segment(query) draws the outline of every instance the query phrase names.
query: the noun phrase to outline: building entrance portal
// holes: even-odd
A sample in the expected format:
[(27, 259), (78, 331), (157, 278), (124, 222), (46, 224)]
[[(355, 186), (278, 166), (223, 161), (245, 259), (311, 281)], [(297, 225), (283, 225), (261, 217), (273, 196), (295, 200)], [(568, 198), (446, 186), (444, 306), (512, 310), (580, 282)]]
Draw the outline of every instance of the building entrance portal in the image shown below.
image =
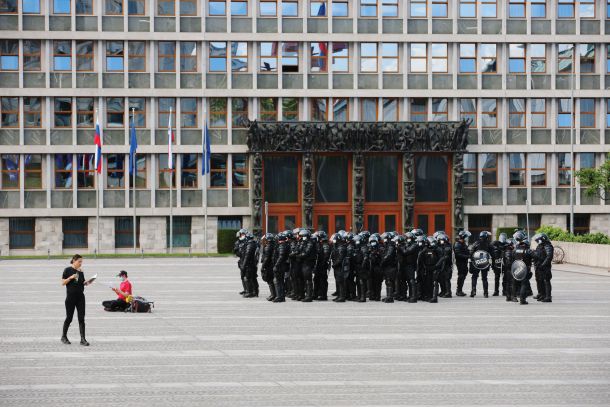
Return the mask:
[(415, 194), (414, 217), (414, 226), (421, 229), (427, 234), (431, 234), (437, 231), (443, 231), (451, 237), (452, 233), (452, 220), (451, 216), (452, 204), (452, 185), (451, 156), (446, 154), (418, 154), (415, 158)]

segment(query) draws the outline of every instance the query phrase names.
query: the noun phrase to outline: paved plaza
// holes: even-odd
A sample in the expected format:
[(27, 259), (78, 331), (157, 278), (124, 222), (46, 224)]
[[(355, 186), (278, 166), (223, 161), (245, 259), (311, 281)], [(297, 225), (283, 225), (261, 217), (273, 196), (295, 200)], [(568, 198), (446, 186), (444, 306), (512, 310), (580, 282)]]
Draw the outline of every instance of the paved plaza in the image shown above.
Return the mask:
[[(76, 316), (70, 330), (71, 346), (59, 343), (64, 313), (65, 288), (60, 286), (60, 275), (67, 261), (45, 260), (0, 261), (0, 406), (271, 406), (464, 405), (607, 405), (610, 398), (610, 276), (555, 270), (553, 304), (531, 302), (527, 307), (505, 302), (503, 297), (439, 299), (439, 304), (298, 302), (275, 304), (264, 301), (269, 290), (261, 284), (261, 298), (244, 299), (237, 295), (240, 284), (234, 258), (84, 259), (85, 277), (98, 273), (98, 281), (86, 290), (89, 349), (79, 346)], [(156, 301), (153, 314), (105, 313), (99, 304), (102, 300), (115, 298), (107, 285), (118, 280), (114, 277), (121, 268), (129, 271), (135, 293)]]

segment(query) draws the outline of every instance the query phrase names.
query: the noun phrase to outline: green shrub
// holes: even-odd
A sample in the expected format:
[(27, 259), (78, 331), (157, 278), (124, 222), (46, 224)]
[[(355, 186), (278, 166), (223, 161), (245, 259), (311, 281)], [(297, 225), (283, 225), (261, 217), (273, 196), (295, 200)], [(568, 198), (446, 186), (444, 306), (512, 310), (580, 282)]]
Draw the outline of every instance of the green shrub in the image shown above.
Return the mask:
[(217, 231), (217, 241), (218, 253), (232, 253), (234, 245), (236, 238), (236, 234), (238, 231), (238, 229), (222, 229)]
[(518, 228), (516, 227), (498, 227), (496, 233), (496, 240), (498, 239), (501, 233), (506, 233), (507, 237), (510, 239)]
[(597, 244), (610, 244), (610, 237), (602, 233), (598, 233), (578, 235), (572, 234), (556, 226), (545, 225), (538, 229), (535, 233), (546, 233), (549, 237), (550, 240), (569, 242)]

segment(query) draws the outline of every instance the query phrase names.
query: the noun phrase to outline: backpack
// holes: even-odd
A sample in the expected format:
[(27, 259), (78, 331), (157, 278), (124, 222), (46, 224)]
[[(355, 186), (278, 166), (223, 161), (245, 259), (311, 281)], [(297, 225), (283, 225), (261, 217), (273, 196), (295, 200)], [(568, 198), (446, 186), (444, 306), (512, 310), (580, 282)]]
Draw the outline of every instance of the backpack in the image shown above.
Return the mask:
[(132, 312), (143, 313), (148, 313), (152, 312), (152, 308), (154, 308), (154, 301), (149, 301), (142, 297), (136, 296), (131, 300), (131, 305), (129, 310)]

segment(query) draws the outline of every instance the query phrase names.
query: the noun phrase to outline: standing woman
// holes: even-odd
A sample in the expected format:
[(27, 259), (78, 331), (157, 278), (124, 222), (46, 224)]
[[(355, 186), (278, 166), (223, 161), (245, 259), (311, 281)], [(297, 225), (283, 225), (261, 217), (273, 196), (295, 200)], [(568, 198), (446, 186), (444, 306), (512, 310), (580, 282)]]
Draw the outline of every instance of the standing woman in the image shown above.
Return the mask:
[(81, 339), (80, 344), (84, 346), (90, 346), (85, 337), (85, 304), (84, 287), (89, 284), (85, 279), (81, 268), (83, 259), (79, 254), (75, 254), (70, 261), (71, 266), (66, 268), (63, 272), (62, 279), (62, 285), (67, 287), (65, 304), (66, 316), (63, 327), (63, 333), (61, 339), (62, 343), (67, 344), (71, 343), (67, 337), (68, 328), (72, 322), (75, 308), (78, 313), (78, 320)]

